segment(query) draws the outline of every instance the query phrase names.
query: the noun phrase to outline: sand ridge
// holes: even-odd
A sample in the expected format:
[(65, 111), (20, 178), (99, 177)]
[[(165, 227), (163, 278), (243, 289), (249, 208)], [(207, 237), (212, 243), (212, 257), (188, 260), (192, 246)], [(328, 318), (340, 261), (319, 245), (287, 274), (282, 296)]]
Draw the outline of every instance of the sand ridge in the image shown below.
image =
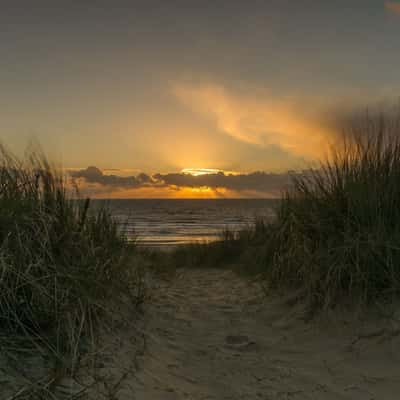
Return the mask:
[(343, 320), (323, 322), (320, 317), (308, 322), (302, 309), (277, 302), (265, 296), (260, 285), (243, 278), (229, 270), (205, 269), (178, 270), (172, 279), (160, 282), (154, 289), (150, 300), (145, 307), (143, 325), (146, 347), (138, 361), (139, 367), (132, 384), (136, 398), (156, 400), (203, 399), (398, 399), (400, 391), (400, 341), (397, 321), (386, 322), (356, 324)]

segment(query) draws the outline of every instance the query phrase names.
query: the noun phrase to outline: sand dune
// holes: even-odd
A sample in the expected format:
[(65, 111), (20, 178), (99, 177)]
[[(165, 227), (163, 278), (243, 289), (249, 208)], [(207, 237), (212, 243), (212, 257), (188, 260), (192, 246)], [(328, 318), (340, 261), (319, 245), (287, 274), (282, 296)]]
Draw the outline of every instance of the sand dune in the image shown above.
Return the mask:
[[(96, 358), (88, 357), (89, 369), (81, 368), (81, 378), (74, 380), (60, 379), (56, 398), (70, 398), (67, 392), (77, 396), (83, 389), (90, 399), (118, 400), (243, 399), (346, 399), (378, 400), (398, 399), (400, 391), (400, 313), (385, 317), (372, 315), (362, 319), (338, 311), (310, 319), (302, 307), (293, 305), (291, 299), (273, 299), (266, 297), (259, 283), (241, 277), (229, 270), (205, 269), (178, 270), (175, 276), (165, 279), (158, 277), (152, 280), (151, 298), (144, 305), (144, 313), (104, 332)], [(13, 399), (45, 374), (45, 367), (35, 358), (35, 369), (29, 362), (17, 363), (27, 371), (16, 378), (15, 373), (4, 368), (13, 364), (0, 363), (0, 399)]]
[(147, 348), (139, 360), (139, 368), (132, 386), (138, 399), (164, 400), (173, 399), (374, 399), (397, 399), (400, 392), (400, 321), (373, 317), (363, 321), (332, 315), (328, 318), (320, 317), (308, 321), (301, 309), (266, 298), (257, 282), (251, 283), (228, 270), (181, 270), (168, 282), (163, 282), (157, 287), (145, 309), (144, 326)]

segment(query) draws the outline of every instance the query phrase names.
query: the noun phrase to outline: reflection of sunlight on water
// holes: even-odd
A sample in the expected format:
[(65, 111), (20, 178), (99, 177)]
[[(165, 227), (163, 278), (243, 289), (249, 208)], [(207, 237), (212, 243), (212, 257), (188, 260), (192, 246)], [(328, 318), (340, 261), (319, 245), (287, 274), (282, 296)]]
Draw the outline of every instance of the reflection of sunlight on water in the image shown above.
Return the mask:
[(169, 235), (168, 237), (164, 236), (145, 236), (141, 237), (137, 240), (137, 244), (141, 246), (150, 247), (156, 247), (175, 246), (184, 244), (197, 243), (203, 243), (216, 241), (221, 239), (221, 235), (203, 236), (194, 236), (190, 235), (186, 236), (173, 236)]
[[(277, 201), (261, 199), (226, 199), (190, 200), (186, 199), (172, 200), (150, 199), (146, 200), (140, 199), (132, 200), (111, 200), (107, 202), (115, 219), (120, 223), (120, 227), (129, 240), (137, 240), (139, 245), (150, 247), (167, 247), (196, 242), (208, 242), (220, 239), (222, 230), (226, 229), (237, 230), (245, 227), (254, 222), (256, 217), (262, 217), (271, 218), (274, 213), (273, 208)], [(98, 203), (102, 201), (94, 201)]]

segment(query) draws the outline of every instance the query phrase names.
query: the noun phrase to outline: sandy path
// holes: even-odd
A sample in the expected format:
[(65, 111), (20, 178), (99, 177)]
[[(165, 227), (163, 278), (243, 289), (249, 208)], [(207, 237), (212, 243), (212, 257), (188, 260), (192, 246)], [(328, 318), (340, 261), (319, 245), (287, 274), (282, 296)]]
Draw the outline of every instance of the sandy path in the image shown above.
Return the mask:
[(151, 300), (146, 307), (144, 321), (146, 340), (146, 350), (139, 361), (140, 367), (135, 379), (134, 390), (138, 399), (346, 399), (398, 399), (400, 395), (400, 324), (393, 320), (375, 327), (371, 322), (361, 324), (347, 323), (343, 320), (326, 322), (321, 321), (305, 322), (303, 313), (287, 305), (274, 303), (264, 297), (258, 284), (249, 282), (229, 270), (189, 270), (179, 271), (172, 281), (162, 283), (154, 292)]

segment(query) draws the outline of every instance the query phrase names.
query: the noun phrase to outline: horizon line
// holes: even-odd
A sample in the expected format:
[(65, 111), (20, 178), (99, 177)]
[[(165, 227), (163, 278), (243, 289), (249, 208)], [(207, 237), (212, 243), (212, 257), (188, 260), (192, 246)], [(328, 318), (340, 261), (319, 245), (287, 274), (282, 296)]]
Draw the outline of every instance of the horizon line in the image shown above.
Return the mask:
[(279, 200), (283, 197), (248, 197), (241, 198), (239, 197), (215, 198), (209, 197), (211, 198), (183, 198), (185, 197), (179, 198), (157, 197), (142, 198), (138, 197), (126, 198), (107, 198), (89, 197), (90, 200)]

